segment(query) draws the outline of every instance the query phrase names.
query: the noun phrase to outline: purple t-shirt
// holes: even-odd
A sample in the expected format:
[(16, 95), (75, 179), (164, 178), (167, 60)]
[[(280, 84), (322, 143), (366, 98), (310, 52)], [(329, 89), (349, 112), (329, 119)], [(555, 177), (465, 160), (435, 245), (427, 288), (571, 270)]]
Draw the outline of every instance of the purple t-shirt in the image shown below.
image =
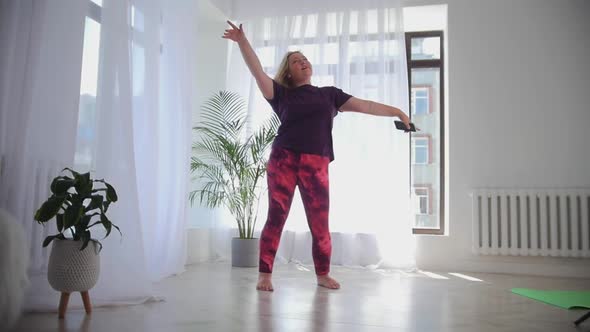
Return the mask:
[(338, 113), (339, 108), (352, 96), (335, 87), (318, 87), (310, 85), (305, 85), (290, 89), (279, 84), (273, 80), (273, 99), (267, 100), (281, 121), (273, 146), (277, 146), (298, 152), (325, 156), (330, 158), (331, 162), (334, 158), (332, 135), (333, 119)]

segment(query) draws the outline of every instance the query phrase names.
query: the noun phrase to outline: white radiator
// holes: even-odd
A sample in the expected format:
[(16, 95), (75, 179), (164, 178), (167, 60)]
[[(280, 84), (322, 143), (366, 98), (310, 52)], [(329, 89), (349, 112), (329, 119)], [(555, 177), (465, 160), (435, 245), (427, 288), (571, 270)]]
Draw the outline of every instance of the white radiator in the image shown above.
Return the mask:
[(579, 189), (477, 189), (472, 192), (472, 218), (473, 234), (472, 241), (474, 253), (488, 255), (541, 256), (580, 257), (590, 257), (590, 187)]

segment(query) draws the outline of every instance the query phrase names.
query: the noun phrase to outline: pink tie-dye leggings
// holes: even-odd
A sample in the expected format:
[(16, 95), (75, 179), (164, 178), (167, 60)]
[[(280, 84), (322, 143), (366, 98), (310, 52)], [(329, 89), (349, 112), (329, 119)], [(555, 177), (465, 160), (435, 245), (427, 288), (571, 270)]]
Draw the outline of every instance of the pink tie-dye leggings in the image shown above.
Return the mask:
[(259, 272), (271, 273), (284, 224), (288, 216), (294, 193), (295, 187), (299, 187), (313, 241), (312, 250), (316, 275), (324, 275), (329, 273), (331, 253), (331, 239), (329, 229), (329, 181), (328, 168), (330, 160), (324, 156), (301, 153), (275, 147), (272, 151), (267, 166), (267, 175), (269, 195), (269, 203), (268, 216), (260, 237), (260, 251)]

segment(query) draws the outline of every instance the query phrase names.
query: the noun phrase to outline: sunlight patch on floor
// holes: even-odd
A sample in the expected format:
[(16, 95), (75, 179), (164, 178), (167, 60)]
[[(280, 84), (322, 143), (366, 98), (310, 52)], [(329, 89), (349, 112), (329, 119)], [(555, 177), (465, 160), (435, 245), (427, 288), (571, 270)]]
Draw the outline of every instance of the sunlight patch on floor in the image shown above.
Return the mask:
[(448, 273), (451, 275), (456, 277), (465, 279), (471, 281), (483, 282), (483, 280), (473, 277), (458, 273)]
[(436, 279), (448, 280), (449, 278), (442, 275), (431, 272), (425, 271), (419, 271), (419, 273), (420, 273), (431, 278)]
[(301, 271), (309, 272), (311, 270), (302, 265), (298, 264), (296, 264), (296, 268)]

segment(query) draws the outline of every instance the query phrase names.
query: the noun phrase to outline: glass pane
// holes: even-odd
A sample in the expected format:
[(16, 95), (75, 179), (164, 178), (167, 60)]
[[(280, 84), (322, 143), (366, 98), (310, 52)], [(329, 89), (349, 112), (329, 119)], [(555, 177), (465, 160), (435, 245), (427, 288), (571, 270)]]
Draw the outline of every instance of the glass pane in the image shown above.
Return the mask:
[(424, 196), (427, 195), (427, 190), (422, 188), (415, 188), (415, 191), (416, 195)]
[(102, 6), (102, 0), (90, 0), (93, 2), (99, 6), (103, 7)]
[(420, 197), (420, 207), (419, 213), (422, 214), (427, 214), (428, 212), (428, 197), (421, 196), (423, 197)]
[[(257, 49), (256, 52), (258, 56), (263, 67), (274, 67), (279, 65), (275, 65), (275, 47), (273, 46), (265, 46), (267, 47), (262, 47)], [(279, 61), (282, 60), (281, 58)]]
[(337, 64), (340, 62), (339, 59), (339, 48), (337, 43), (327, 43), (329, 44), (324, 44), (323, 53), (323, 64)]
[(352, 74), (350, 77), (350, 93), (361, 98), (371, 100), (376, 100), (379, 98), (380, 78), (378, 74)]
[(379, 29), (378, 28), (378, 24), (379, 20), (378, 17), (378, 13), (376, 9), (372, 10), (368, 10), (366, 13), (367, 27), (367, 33), (371, 34), (378, 33)]
[(334, 86), (335, 84), (333, 75), (313, 75), (312, 78), (312, 84), (318, 86)]
[(382, 42), (374, 40), (375, 41), (354, 41), (348, 43), (348, 62), (364, 62), (379, 61), (382, 54), (386, 60), (390, 60), (399, 55), (400, 48), (398, 41), (388, 40)]
[[(413, 204), (416, 208), (415, 213), (415, 228), (439, 228), (441, 194), (440, 189), (440, 152), (441, 148), (440, 117), (440, 70), (436, 68), (415, 68), (410, 71), (412, 84), (411, 89), (411, 111), (412, 121), (421, 131), (413, 135), (411, 142), (411, 151), (413, 164), (411, 165), (412, 197)], [(428, 192), (427, 213), (420, 213), (421, 202), (419, 193), (424, 193), (415, 191), (419, 188), (430, 188)]]
[(331, 13), (327, 13), (326, 16), (326, 34), (329, 36), (338, 36), (341, 32), (342, 17), (342, 13), (337, 13), (333, 12)]
[(133, 96), (140, 96), (144, 94), (145, 86), (145, 53), (145, 49), (136, 42), (132, 42), (132, 74), (132, 84)]
[(414, 188), (412, 205), (413, 207), (413, 213), (418, 216), (422, 218), (422, 215), (428, 215), (430, 209), (430, 205), (429, 188)]
[(99, 51), (100, 43), (100, 24), (93, 20), (87, 17), (85, 21), (85, 26), (83, 48), (80, 92), (79, 113), (75, 158), (75, 168), (79, 171), (87, 171), (91, 169), (94, 144), (96, 133), (95, 123), (96, 113), (96, 100), (98, 76)]
[(400, 52), (400, 42), (397, 40), (385, 40), (384, 45), (384, 55), (387, 57), (394, 57), (399, 56)]
[(276, 23), (271, 20), (271, 18), (265, 18), (263, 21), (263, 39), (266, 40), (270, 40), (272, 36), (271, 37), (273, 29), (273, 27), (272, 29), (274, 23)]
[(414, 164), (426, 164), (428, 161), (428, 151), (426, 147), (419, 147), (417, 146), (414, 151), (415, 153), (415, 159)]
[(358, 11), (352, 11), (351, 13), (350, 11), (349, 26), (349, 32), (352, 36), (353, 35), (357, 34), (359, 30), (358, 27)]
[(428, 113), (428, 103), (427, 99), (423, 98), (416, 98), (415, 101), (414, 114), (417, 115), (423, 115)]
[[(400, 22), (401, 16), (405, 16), (405, 14), (399, 13), (403, 15), (398, 15), (398, 11), (403, 11), (403, 9), (399, 8), (389, 8), (384, 10), (384, 31), (390, 33), (394, 33), (400, 31), (400, 26), (404, 22)], [(404, 30), (407, 31), (412, 31), (410, 30)], [(405, 22), (405, 17), (403, 19)]]
[(309, 38), (316, 37), (317, 35), (317, 29), (318, 17), (317, 13), (312, 15), (308, 15), (307, 18), (307, 24), (305, 28), (304, 36), (305, 38)]
[(415, 140), (415, 144), (417, 148), (421, 148), (425, 149), (428, 148), (428, 140), (426, 139)]
[[(293, 17), (292, 26), (292, 34), (293, 38), (301, 38), (301, 32), (302, 16), (298, 15), (300, 16), (297, 16)], [(265, 26), (265, 32), (267, 28), (270, 29), (270, 26), (268, 27)]]
[(440, 59), (440, 37), (428, 37), (424, 38), (411, 38), (411, 60), (423, 60)]
[(291, 45), (288, 47), (288, 51), (299, 51), (310, 61), (312, 65), (316, 65), (320, 64), (319, 59), (319, 45), (317, 44), (306, 44), (302, 45)]
[(359, 62), (361, 63), (366, 62), (377, 61), (379, 58), (379, 41), (364, 41), (362, 42), (350, 42), (348, 46), (349, 47), (348, 52), (348, 62), (354, 63), (355, 62)]
[(142, 12), (135, 6), (131, 6), (131, 23), (133, 28), (138, 31), (143, 32), (144, 30), (144, 16)]
[(360, 11), (362, 12), (354, 11), (350, 12), (349, 33), (352, 35), (365, 32), (370, 34), (378, 32), (378, 14), (377, 10), (370, 10), (366, 11)]
[[(413, 149), (412, 156), (412, 164), (428, 164), (429, 146), (429, 140), (426, 138), (412, 138)], [(417, 188), (415, 191), (417, 192)]]

